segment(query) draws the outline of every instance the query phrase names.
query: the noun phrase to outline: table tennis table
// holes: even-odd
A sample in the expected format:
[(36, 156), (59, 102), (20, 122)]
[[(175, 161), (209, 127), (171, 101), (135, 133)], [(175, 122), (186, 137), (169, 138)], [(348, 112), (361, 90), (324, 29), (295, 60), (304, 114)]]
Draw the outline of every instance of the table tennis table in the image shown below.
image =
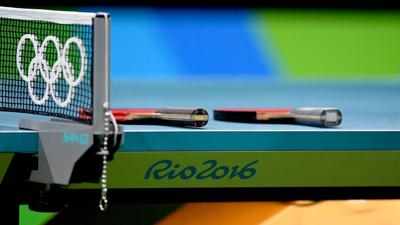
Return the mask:
[[(207, 109), (212, 117), (212, 109), (224, 107), (249, 107), (280, 108), (312, 106), (340, 108), (343, 114), (343, 122), (339, 127), (323, 128), (285, 124), (239, 123), (217, 121), (210, 119), (208, 125), (202, 128), (189, 128), (149, 125), (124, 125), (124, 142), (110, 164), (109, 175), (109, 197), (112, 202), (159, 202), (245, 200), (335, 199), (354, 198), (400, 198), (400, 111), (400, 84), (396, 82), (365, 83), (349, 82), (299, 82), (295, 83), (242, 81), (219, 82), (203, 81), (170, 81), (160, 82), (149, 80), (145, 81), (111, 81), (111, 105), (116, 108), (189, 107), (201, 107)], [(1, 112), (0, 117), (0, 180), (5, 176), (14, 155), (26, 156), (37, 153), (38, 132), (17, 129), (20, 118), (40, 119), (44, 117), (22, 114)], [(98, 201), (99, 184), (80, 183), (58, 190), (58, 197), (73, 202)], [(27, 197), (23, 190), (21, 200)], [(28, 173), (19, 171), (19, 175)]]

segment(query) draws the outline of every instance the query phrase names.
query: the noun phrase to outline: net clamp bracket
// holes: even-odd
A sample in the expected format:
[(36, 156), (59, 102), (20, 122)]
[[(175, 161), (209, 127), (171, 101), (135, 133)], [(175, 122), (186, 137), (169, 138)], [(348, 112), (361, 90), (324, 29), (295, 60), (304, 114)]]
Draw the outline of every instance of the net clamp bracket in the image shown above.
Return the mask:
[(71, 121), (37, 121), (25, 119), (22, 119), (19, 124), (20, 129), (34, 130), (38, 132), (39, 137), (38, 146), (38, 169), (32, 171), (29, 180), (33, 182), (51, 184), (68, 185), (76, 162), (94, 145), (94, 135), (92, 126)]

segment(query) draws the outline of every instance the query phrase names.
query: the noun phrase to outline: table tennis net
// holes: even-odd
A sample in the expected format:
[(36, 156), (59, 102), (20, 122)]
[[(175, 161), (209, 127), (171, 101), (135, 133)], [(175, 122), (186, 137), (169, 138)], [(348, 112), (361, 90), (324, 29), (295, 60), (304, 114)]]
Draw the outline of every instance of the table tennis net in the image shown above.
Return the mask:
[[(89, 16), (78, 14), (71, 14), (65, 13), (60, 15), (51, 11), (39, 10), (19, 11), (0, 7), (0, 110), (4, 111), (30, 113), (65, 118), (91, 124), (92, 117), (87, 113), (93, 112), (93, 25)], [(86, 116), (82, 117), (81, 110), (85, 110)]]

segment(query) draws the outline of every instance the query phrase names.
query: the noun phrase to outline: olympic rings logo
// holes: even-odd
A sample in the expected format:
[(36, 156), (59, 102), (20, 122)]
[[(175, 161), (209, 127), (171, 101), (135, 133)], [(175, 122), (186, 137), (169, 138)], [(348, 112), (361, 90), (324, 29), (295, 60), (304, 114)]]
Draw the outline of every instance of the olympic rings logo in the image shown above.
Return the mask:
[[(36, 36), (31, 34), (24, 34), (18, 42), (16, 59), (18, 71), (22, 79), (28, 83), (28, 92), (33, 102), (38, 105), (44, 105), (48, 99), (50, 94), (57, 105), (61, 107), (65, 107), (73, 100), (75, 91), (74, 88), (83, 80), (87, 65), (85, 48), (81, 40), (77, 37), (72, 37), (67, 40), (64, 47), (56, 36), (47, 36), (44, 40), (42, 44), (40, 44)], [(74, 44), (78, 47), (80, 54), (80, 72), (75, 80), (75, 74), (73, 66), (68, 60), (69, 49), (72, 44)], [(35, 52), (35, 55), (29, 64), (28, 71), (24, 71), (22, 60), (22, 55), (26, 41), (31, 41)], [(41, 97), (36, 96), (34, 89), (34, 82), (38, 73), (40, 73), (46, 83), (46, 87), (43, 96)], [(58, 81), (62, 76), (68, 85), (68, 93), (65, 99), (61, 99), (58, 92), (55, 89), (55, 85)], [(56, 50), (57, 58), (56, 62), (51, 67), (46, 59), (46, 51), (50, 42), (52, 42)]]

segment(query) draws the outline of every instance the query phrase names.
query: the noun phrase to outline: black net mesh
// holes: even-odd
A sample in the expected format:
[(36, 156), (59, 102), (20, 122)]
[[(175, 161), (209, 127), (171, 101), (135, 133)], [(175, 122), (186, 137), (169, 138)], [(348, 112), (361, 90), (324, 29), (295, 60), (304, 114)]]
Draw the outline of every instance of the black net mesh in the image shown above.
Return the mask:
[[(61, 24), (45, 21), (12, 19), (0, 17), (0, 110), (4, 111), (23, 112), (65, 118), (87, 123), (91, 123), (93, 103), (92, 80), (93, 60), (93, 26), (78, 24)], [(83, 117), (81, 112), (85, 112)]]

